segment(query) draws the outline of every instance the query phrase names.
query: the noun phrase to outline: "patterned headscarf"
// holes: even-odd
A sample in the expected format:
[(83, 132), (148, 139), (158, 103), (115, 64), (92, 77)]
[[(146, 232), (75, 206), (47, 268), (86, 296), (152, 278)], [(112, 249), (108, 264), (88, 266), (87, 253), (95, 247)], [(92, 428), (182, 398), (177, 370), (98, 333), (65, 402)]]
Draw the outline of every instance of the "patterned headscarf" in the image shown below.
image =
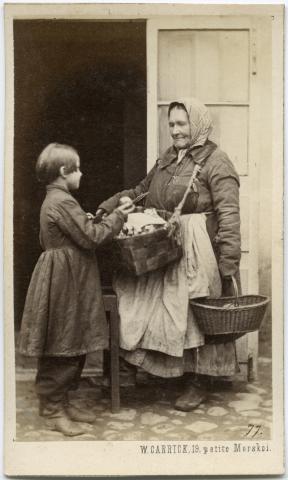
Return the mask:
[(195, 98), (185, 98), (177, 100), (177, 103), (182, 103), (185, 107), (187, 111), (189, 119), (191, 132), (191, 146), (203, 146), (207, 140), (209, 135), (212, 130), (212, 119), (209, 111), (207, 107)]

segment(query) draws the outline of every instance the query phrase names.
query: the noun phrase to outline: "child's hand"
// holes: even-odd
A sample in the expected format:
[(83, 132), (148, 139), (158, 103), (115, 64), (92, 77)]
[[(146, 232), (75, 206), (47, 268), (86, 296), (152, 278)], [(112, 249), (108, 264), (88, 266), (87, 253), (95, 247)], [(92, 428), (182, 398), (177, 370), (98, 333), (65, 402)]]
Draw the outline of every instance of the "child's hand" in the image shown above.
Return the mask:
[(94, 219), (94, 223), (100, 223), (102, 220), (103, 219), (107, 217), (108, 216), (107, 212), (103, 209), (98, 209), (96, 212)]
[(88, 212), (87, 211), (86, 216), (87, 216), (89, 220), (92, 220), (96, 217), (94, 215)]

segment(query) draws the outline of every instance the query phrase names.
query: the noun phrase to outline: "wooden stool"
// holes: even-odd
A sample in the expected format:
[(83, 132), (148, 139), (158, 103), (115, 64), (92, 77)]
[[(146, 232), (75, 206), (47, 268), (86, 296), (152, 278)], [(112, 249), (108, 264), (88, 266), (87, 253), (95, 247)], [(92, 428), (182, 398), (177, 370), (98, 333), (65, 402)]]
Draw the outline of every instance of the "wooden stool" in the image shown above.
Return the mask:
[(103, 294), (104, 306), (109, 322), (110, 363), (110, 377), (111, 399), (111, 409), (112, 413), (119, 412), (120, 408), (120, 391), (119, 368), (119, 317), (117, 305), (117, 298), (115, 293), (110, 289), (103, 289)]

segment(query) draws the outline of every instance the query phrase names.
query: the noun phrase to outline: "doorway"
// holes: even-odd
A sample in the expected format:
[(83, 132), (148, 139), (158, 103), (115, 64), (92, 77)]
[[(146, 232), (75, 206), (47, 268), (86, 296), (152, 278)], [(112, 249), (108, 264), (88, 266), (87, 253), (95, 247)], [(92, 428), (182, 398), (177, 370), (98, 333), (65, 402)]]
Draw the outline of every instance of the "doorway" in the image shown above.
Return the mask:
[[(93, 213), (102, 201), (123, 188), (135, 186), (146, 174), (146, 21), (110, 21), (32, 20), (14, 20), (15, 106), (14, 157), (14, 285), (15, 327), (19, 330), (26, 293), (33, 269), (41, 252), (38, 238), (39, 232), (39, 212), (46, 191), (37, 181), (35, 174), (36, 159), (43, 148), (51, 142), (65, 143), (73, 146), (79, 152), (83, 174), (80, 189), (76, 196), (84, 210)], [(110, 285), (114, 266), (106, 247), (98, 256), (104, 285)]]

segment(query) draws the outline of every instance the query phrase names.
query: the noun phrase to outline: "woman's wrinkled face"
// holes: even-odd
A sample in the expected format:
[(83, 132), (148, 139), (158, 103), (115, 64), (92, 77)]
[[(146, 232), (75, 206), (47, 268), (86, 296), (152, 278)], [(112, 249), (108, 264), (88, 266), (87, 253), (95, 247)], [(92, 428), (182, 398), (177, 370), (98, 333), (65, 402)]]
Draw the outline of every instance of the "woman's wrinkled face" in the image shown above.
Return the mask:
[(191, 133), (189, 120), (187, 112), (185, 110), (178, 108), (174, 108), (170, 111), (169, 120), (169, 125), (170, 133), (172, 137), (174, 146), (178, 149), (186, 148), (190, 145), (191, 141)]

